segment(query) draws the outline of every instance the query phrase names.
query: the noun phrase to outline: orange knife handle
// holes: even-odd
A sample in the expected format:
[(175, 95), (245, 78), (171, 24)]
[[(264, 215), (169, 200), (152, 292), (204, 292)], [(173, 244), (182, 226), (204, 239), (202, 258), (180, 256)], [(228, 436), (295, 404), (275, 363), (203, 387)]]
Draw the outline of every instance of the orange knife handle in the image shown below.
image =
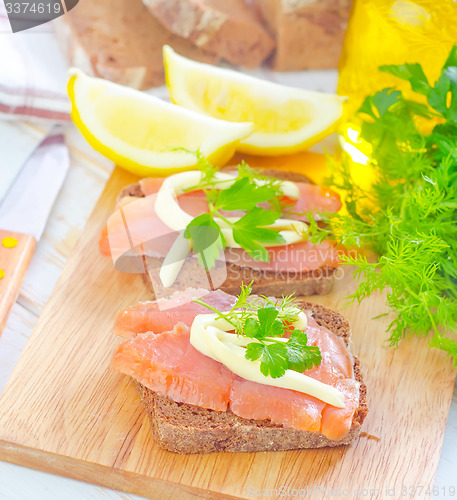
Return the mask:
[(23, 278), (27, 269), (34, 252), (37, 244), (36, 240), (33, 236), (0, 229), (0, 336), (3, 330), (10, 311), (17, 298)]

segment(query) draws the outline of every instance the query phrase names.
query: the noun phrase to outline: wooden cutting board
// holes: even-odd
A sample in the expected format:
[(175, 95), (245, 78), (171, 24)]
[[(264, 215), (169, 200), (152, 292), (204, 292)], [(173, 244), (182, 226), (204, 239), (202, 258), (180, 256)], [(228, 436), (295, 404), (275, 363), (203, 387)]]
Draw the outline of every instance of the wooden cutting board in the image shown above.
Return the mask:
[[(180, 456), (158, 448), (151, 437), (150, 426), (130, 379), (109, 369), (110, 357), (120, 340), (109, 332), (116, 310), (147, 297), (140, 276), (117, 273), (109, 260), (99, 256), (97, 244), (100, 229), (113, 207), (119, 190), (136, 178), (117, 169), (108, 184), (47, 305), (0, 399), (0, 459), (43, 470), (158, 499), (275, 497), (281, 495), (312, 497), (360, 495), (365, 497), (404, 498), (402, 487), (417, 488), (415, 498), (426, 498), (426, 488), (432, 486), (438, 462), (455, 378), (450, 361), (441, 352), (429, 349), (426, 340), (412, 338), (395, 350), (387, 347), (385, 330), (390, 317), (372, 318), (386, 311), (384, 296), (377, 295), (344, 310), (344, 315), (352, 322), (354, 350), (360, 358), (368, 387), (369, 414), (363, 427), (366, 433), (350, 446), (330, 449), (248, 454), (217, 454)], [(350, 275), (339, 275), (331, 294), (314, 300), (341, 311), (345, 296), (355, 288)]]

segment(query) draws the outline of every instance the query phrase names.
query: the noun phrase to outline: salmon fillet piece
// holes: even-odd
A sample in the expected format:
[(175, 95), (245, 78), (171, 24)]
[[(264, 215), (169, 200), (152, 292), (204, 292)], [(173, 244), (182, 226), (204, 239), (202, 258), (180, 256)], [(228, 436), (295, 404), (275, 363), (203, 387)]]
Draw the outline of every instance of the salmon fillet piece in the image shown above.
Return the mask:
[[(300, 194), (297, 200), (287, 199), (286, 202), (291, 203), (287, 210), (291, 213), (290, 217), (300, 219), (299, 217), (293, 214), (293, 212), (305, 212), (311, 210), (315, 212), (337, 212), (342, 207), (340, 196), (334, 191), (326, 187), (304, 182), (296, 182)], [(163, 178), (144, 178), (139, 181), (143, 193), (147, 196), (158, 192), (163, 182)], [(204, 193), (200, 191), (196, 191), (185, 194), (180, 197), (184, 200), (189, 197), (195, 197), (195, 199), (205, 198)], [(195, 213), (202, 213), (207, 210), (207, 203), (199, 202), (202, 204), (197, 207), (201, 211)], [(190, 204), (184, 201), (183, 209), (191, 209)]]
[(203, 355), (190, 344), (190, 328), (183, 323), (177, 323), (171, 331), (156, 334), (144, 333), (122, 343), (118, 348), (112, 360), (112, 368), (132, 377), (140, 383), (162, 394), (167, 395), (175, 401), (220, 411), (226, 411), (228, 407), (232, 378), (232, 373), (225, 366), (209, 357)]
[(358, 385), (353, 378), (353, 361), (346, 348), (342, 339), (335, 335), (326, 328), (318, 325), (308, 311), (307, 315), (308, 325), (306, 332), (308, 339), (308, 344), (318, 346), (322, 354), (322, 361), (320, 365), (304, 372), (308, 376), (335, 387), (345, 395), (345, 407), (340, 409), (327, 404), (313, 397), (296, 391), (268, 386), (254, 382), (244, 380), (238, 377), (234, 380), (230, 397), (230, 407), (235, 414), (248, 419), (252, 418), (260, 420), (267, 419), (274, 423), (301, 430), (316, 432), (320, 432), (330, 439), (339, 439), (349, 431), (354, 413), (358, 405)]
[(195, 317), (199, 314), (204, 314), (210, 312), (204, 307), (192, 301), (197, 297), (202, 297), (205, 302), (221, 311), (228, 311), (235, 302), (236, 298), (219, 290), (209, 292), (204, 289), (189, 289), (185, 291), (176, 293), (166, 300), (140, 302), (117, 313), (113, 329), (113, 333), (124, 338), (130, 338), (140, 333), (152, 332), (159, 333), (171, 330), (179, 321), (190, 327)]

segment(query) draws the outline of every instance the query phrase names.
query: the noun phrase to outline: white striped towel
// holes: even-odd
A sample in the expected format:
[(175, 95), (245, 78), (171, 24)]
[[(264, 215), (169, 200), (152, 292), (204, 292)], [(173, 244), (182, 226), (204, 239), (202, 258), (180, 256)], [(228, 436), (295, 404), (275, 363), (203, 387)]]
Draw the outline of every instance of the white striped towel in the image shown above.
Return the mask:
[(63, 55), (60, 51), (53, 32), (52, 23), (48, 23), (26, 31), (12, 34), (10, 26), (2, 0), (0, 0), (0, 119), (9, 119), (69, 121), (70, 104), (66, 93), (67, 71), (67, 64)]

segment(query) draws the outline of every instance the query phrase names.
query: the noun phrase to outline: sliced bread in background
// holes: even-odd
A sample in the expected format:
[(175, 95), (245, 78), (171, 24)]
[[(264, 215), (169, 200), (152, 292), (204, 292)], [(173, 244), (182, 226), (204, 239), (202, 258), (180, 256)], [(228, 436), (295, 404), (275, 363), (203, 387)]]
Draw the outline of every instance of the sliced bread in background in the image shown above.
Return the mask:
[(79, 68), (91, 75), (100, 77), (138, 89), (145, 89), (164, 84), (164, 71), (162, 55), (162, 46), (167, 43), (179, 53), (196, 60), (211, 63), (218, 63), (218, 57), (197, 47), (191, 42), (173, 34), (151, 15), (141, 0), (81, 0), (77, 6), (55, 23), (56, 34), (70, 64)]
[(351, 0), (249, 0), (250, 4), (255, 7), (276, 39), (277, 47), (272, 69), (279, 71), (294, 71), (306, 69), (316, 69), (337, 68), (341, 52), (345, 31), (349, 17)]
[(150, 11), (162, 24), (172, 32), (191, 41), (197, 46), (222, 58), (234, 64), (247, 67), (257, 67), (271, 53), (274, 47), (274, 41), (263, 26), (254, 10), (248, 7), (244, 0), (143, 0)]

